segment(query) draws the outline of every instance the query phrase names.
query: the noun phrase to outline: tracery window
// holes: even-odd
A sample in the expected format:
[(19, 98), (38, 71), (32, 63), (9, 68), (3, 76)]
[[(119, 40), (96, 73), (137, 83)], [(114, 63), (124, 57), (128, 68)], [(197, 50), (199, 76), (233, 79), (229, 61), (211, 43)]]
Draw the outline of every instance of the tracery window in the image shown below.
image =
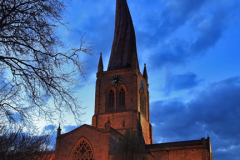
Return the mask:
[(93, 157), (93, 153), (92, 149), (90, 145), (87, 141), (83, 139), (77, 147), (73, 153), (73, 160), (94, 160)]

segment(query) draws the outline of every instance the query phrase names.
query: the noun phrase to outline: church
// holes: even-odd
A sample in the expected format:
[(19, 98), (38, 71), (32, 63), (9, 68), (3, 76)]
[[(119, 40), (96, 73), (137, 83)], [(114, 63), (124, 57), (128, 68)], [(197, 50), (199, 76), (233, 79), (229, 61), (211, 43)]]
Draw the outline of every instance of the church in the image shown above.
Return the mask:
[(101, 53), (99, 60), (95, 91), (95, 109), (91, 126), (85, 124), (65, 134), (61, 134), (61, 128), (59, 127), (57, 132), (55, 156), (55, 160), (114, 160), (114, 155), (119, 145), (125, 138), (126, 132), (130, 132), (139, 138), (139, 144), (144, 148), (147, 159), (152, 160), (213, 160), (210, 141), (210, 137), (197, 140), (153, 144), (153, 129), (150, 123), (149, 89), (147, 68), (145, 63), (143, 73), (140, 72), (137, 53), (135, 33), (133, 24), (128, 5), (126, 0), (116, 0), (116, 5), (115, 26), (114, 37), (108, 67), (105, 72)]

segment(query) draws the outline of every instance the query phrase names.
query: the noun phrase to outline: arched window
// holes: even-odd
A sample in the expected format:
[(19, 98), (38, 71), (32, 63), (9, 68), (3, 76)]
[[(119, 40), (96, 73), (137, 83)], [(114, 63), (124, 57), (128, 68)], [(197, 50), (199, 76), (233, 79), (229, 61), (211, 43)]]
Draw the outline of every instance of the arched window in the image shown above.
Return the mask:
[(125, 108), (125, 90), (122, 88), (119, 93), (118, 98), (118, 105), (117, 110), (124, 110)]
[(109, 108), (114, 108), (114, 94), (113, 90), (110, 90), (109, 97)]
[(114, 92), (111, 88), (111, 91), (110, 89), (107, 95), (106, 94), (107, 98), (106, 109), (107, 112), (110, 112), (114, 111)]
[(80, 142), (80, 143), (76, 148), (73, 153), (73, 160), (94, 160), (93, 155), (93, 151), (90, 145), (87, 140), (83, 139)]

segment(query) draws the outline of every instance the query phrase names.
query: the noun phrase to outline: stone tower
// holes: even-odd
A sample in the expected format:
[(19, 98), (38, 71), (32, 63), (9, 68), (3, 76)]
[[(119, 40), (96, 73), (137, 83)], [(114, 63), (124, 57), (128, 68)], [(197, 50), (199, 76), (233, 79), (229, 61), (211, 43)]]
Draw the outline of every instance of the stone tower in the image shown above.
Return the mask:
[(105, 129), (110, 126), (121, 133), (124, 134), (126, 130), (130, 130), (134, 132), (143, 139), (144, 137), (145, 144), (153, 144), (152, 133), (152, 127), (150, 123), (149, 104), (149, 93), (148, 88), (149, 88), (147, 72), (145, 64), (143, 74), (140, 73), (137, 54), (135, 33), (129, 9), (126, 0), (117, 0), (116, 5), (115, 30), (111, 53), (107, 71), (103, 71), (102, 53), (100, 56), (96, 83), (95, 102), (95, 110), (91, 125), (100, 129)]

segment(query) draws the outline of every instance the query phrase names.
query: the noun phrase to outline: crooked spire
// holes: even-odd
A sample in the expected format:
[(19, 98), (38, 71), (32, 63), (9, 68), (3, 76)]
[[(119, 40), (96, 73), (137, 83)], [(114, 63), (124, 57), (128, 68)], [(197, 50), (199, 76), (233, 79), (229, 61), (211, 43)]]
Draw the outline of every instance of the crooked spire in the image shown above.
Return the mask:
[(128, 6), (126, 0), (116, 0), (116, 5), (115, 26), (114, 38), (112, 46), (111, 54), (108, 67), (108, 70), (114, 70), (126, 68), (137, 68), (139, 71), (139, 67), (137, 55), (136, 42), (134, 27), (132, 21), (132, 20)]

